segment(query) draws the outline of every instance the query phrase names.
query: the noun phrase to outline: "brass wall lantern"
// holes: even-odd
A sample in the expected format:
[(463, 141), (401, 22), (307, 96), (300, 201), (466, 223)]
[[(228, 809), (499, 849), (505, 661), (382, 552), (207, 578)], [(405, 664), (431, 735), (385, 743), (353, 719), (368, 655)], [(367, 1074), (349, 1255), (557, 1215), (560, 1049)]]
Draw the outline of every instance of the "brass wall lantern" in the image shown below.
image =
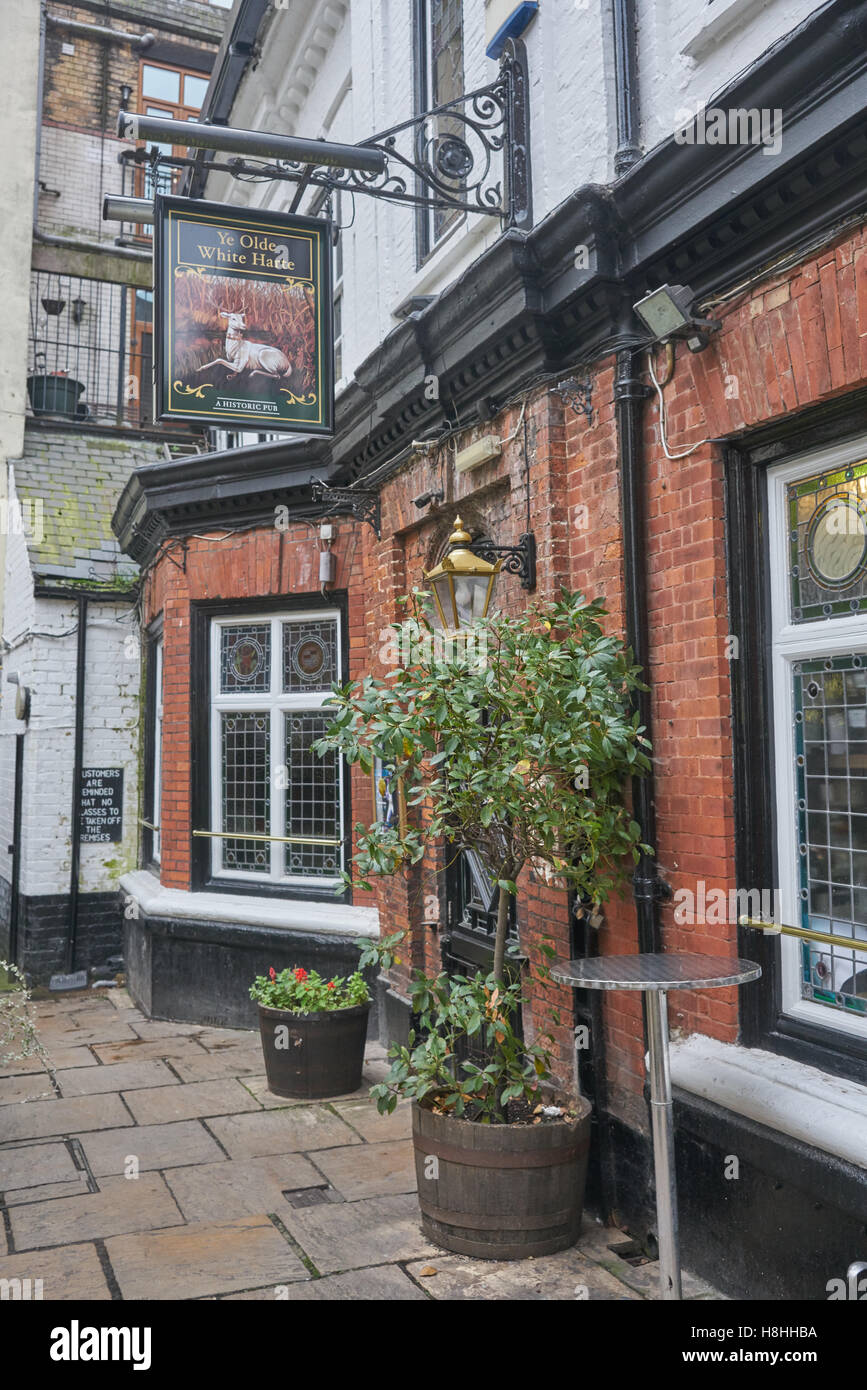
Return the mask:
[(485, 618), (488, 614), (496, 578), (502, 566), (502, 559), (491, 562), (476, 554), (470, 549), (472, 538), (464, 528), (461, 518), (457, 515), (449, 542), (450, 549), (444, 557), (425, 577), (430, 583), (434, 601), (432, 616), (435, 626), (449, 633), (455, 633)]

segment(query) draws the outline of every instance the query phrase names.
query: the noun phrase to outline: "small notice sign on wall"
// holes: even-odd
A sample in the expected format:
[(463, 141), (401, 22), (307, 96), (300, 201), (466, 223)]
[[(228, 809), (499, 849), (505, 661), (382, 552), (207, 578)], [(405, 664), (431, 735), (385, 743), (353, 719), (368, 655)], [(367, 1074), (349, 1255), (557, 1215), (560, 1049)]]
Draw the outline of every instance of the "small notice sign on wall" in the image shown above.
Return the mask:
[(119, 842), (122, 836), (123, 786), (123, 768), (84, 768), (82, 772), (81, 795), (81, 843)]

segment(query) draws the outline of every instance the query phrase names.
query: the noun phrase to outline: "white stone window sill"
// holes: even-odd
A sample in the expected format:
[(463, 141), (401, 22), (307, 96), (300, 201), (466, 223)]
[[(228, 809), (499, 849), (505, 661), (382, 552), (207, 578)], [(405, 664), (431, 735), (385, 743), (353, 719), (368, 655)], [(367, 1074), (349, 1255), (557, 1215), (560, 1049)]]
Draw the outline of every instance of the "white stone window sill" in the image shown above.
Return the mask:
[(726, 1044), (699, 1034), (671, 1043), (671, 1072), (673, 1084), (680, 1089), (860, 1167), (867, 1168), (867, 1086), (837, 1078), (809, 1066), (762, 1050)]
[(121, 876), (120, 885), (137, 904), (143, 915), (176, 919), (204, 920), (213, 922), (301, 930), (312, 933), (333, 934), (352, 933), (361, 936), (377, 937), (379, 933), (379, 914), (377, 909), (334, 903), (203, 892), (192, 892), (164, 887), (151, 872), (140, 870)]

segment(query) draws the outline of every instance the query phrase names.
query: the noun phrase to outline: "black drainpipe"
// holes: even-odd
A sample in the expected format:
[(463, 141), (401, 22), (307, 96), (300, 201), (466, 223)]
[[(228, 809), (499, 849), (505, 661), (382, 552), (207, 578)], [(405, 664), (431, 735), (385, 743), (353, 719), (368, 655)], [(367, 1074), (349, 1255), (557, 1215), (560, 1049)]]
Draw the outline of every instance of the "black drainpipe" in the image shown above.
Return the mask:
[(70, 905), (70, 922), (67, 949), (67, 972), (74, 972), (75, 953), (78, 923), (81, 819), (81, 789), (83, 765), (85, 671), (86, 653), (88, 599), (86, 595), (80, 594), (77, 598), (78, 611), (74, 758), (71, 832)]
[[(640, 379), (640, 354), (630, 347), (617, 353), (614, 394), (619, 457), (623, 538), (626, 640), (643, 672), (644, 681), (649, 684), (649, 642), (648, 638), (644, 459), (642, 425), (642, 403), (650, 392)], [(642, 854), (633, 874), (633, 893), (636, 905), (639, 952), (657, 952), (662, 948), (658, 908), (660, 900), (670, 897), (670, 888), (659, 878), (655, 854)], [(654, 776), (652, 768), (648, 775), (632, 780), (633, 816), (640, 828), (642, 842), (655, 849), (656, 838)], [(647, 737), (651, 738), (651, 694), (648, 690), (636, 692), (635, 704)]]
[(615, 174), (620, 176), (642, 158), (639, 140), (639, 129), (635, 0), (612, 0), (617, 146), (614, 159)]

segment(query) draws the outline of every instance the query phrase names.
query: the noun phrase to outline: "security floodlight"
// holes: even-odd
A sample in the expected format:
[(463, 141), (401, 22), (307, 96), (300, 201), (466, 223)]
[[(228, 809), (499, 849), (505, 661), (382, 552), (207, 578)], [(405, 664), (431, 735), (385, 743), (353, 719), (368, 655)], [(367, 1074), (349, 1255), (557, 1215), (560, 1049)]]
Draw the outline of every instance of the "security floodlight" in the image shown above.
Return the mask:
[(708, 345), (710, 332), (718, 330), (721, 326), (720, 320), (698, 318), (690, 311), (696, 295), (687, 287), (667, 284), (651, 292), (632, 306), (634, 311), (656, 340), (664, 342), (674, 338), (683, 338), (691, 352), (698, 352)]

